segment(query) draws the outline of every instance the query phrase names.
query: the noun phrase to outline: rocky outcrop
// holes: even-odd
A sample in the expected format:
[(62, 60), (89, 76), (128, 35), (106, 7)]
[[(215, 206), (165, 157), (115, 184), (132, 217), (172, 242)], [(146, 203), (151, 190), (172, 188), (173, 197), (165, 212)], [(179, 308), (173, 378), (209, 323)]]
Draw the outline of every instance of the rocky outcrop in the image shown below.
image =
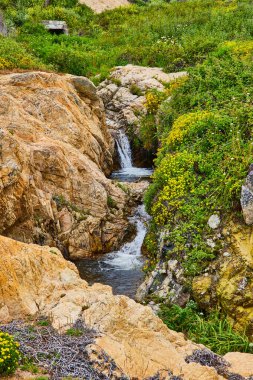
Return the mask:
[(174, 247), (163, 244), (163, 240), (161, 237), (161, 245), (159, 261), (154, 270), (148, 275), (137, 291), (136, 300), (148, 302), (153, 309), (157, 310), (159, 302), (165, 300), (171, 304), (178, 304), (183, 308), (192, 297), (203, 310), (211, 311), (219, 306), (223, 313), (228, 316), (236, 329), (245, 330), (249, 338), (253, 341), (253, 259), (253, 251), (252, 247), (253, 237), (253, 231), (252, 227), (230, 223), (223, 229), (217, 216), (209, 219), (208, 223), (211, 224), (214, 229), (212, 238), (207, 239), (208, 246), (219, 246), (219, 253), (216, 259), (211, 262), (201, 275), (190, 278), (185, 276), (182, 260), (174, 258), (172, 259), (166, 259), (166, 253)]
[(103, 104), (97, 94), (94, 86), (87, 78), (39, 72), (3, 75), (0, 76), (0, 120), (1, 125), (0, 162), (0, 233), (18, 240), (60, 247), (74, 259), (117, 248), (122, 241), (127, 224), (124, 215), (128, 197), (125, 192), (106, 178), (112, 166), (113, 143), (105, 125)]
[(78, 1), (82, 4), (84, 4), (90, 8), (96, 13), (100, 13), (104, 11), (112, 9), (123, 6), (129, 6), (130, 4), (131, 3), (127, 0), (80, 0)]
[(145, 105), (146, 99), (145, 93), (149, 90), (163, 91), (165, 89), (164, 84), (170, 82), (187, 75), (187, 72), (181, 72), (168, 74), (164, 73), (162, 69), (145, 67), (128, 64), (129, 65), (116, 67), (111, 73), (110, 77), (103, 82), (98, 87), (98, 92), (104, 103), (106, 111), (106, 118), (108, 127), (111, 134), (116, 140), (120, 140), (119, 131), (122, 130), (127, 134), (131, 144), (133, 161), (135, 165), (141, 167), (152, 166), (154, 153), (151, 148), (147, 150), (143, 145), (140, 130), (141, 121), (143, 117), (147, 112)]
[(157, 308), (154, 304), (152, 300), (153, 298), (157, 298), (161, 300), (165, 299), (172, 304), (177, 304), (182, 307), (186, 305), (190, 298), (190, 294), (185, 285), (185, 278), (183, 269), (178, 260), (168, 260), (168, 261), (161, 259), (152, 272), (146, 277), (144, 281), (139, 287), (136, 294), (136, 300), (140, 302), (146, 299), (151, 301), (150, 305), (156, 310)]
[(98, 92), (103, 100), (106, 110), (107, 123), (111, 133), (115, 134), (117, 130), (122, 128), (126, 130), (130, 126), (134, 126), (135, 133), (138, 134), (140, 115), (146, 113), (144, 105), (146, 99), (145, 94), (148, 90), (155, 89), (161, 91), (165, 90), (163, 83), (168, 83), (176, 79), (187, 75), (186, 72), (181, 72), (168, 74), (164, 73), (162, 69), (145, 67), (128, 64), (129, 65), (116, 67), (112, 72), (109, 79), (107, 79), (99, 85)]
[[(211, 366), (204, 366), (189, 359), (196, 350), (202, 351), (203, 347), (186, 340), (182, 334), (174, 332), (168, 329), (159, 318), (155, 316), (149, 307), (145, 307), (124, 296), (113, 296), (110, 287), (97, 284), (89, 287), (85, 281), (81, 280), (74, 265), (64, 260), (60, 252), (55, 248), (24, 244), (5, 237), (0, 237), (0, 322), (4, 323), (16, 318), (34, 317), (40, 315), (50, 318), (54, 327), (63, 330), (80, 318), (84, 321), (88, 328), (94, 329), (99, 335), (88, 351), (93, 359), (103, 349), (109, 356), (113, 358), (117, 366), (131, 379), (144, 379), (159, 373), (161, 378), (171, 379), (173, 375), (188, 380), (223, 380), (223, 376), (218, 374), (218, 369)], [(243, 355), (238, 361), (245, 360)]]

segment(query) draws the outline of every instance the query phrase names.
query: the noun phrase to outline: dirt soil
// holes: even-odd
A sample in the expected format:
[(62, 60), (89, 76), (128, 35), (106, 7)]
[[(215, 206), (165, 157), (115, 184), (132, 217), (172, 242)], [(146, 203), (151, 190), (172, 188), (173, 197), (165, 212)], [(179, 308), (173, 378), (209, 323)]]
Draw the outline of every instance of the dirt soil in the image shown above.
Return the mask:
[(79, 0), (81, 4), (84, 4), (91, 8), (94, 12), (99, 13), (100, 13), (106, 10), (113, 9), (117, 7), (123, 6), (127, 6), (130, 4), (128, 0)]

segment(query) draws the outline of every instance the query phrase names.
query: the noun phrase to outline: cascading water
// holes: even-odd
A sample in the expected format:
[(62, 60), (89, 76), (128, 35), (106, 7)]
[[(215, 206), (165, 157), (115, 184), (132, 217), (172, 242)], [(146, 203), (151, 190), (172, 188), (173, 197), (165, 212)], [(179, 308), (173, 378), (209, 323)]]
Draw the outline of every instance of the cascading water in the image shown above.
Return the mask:
[(112, 252), (106, 256), (103, 262), (113, 267), (117, 270), (127, 270), (136, 268), (141, 266), (143, 262), (141, 251), (142, 246), (147, 230), (146, 226), (149, 219), (149, 215), (145, 211), (144, 205), (142, 205), (137, 207), (136, 211), (133, 217), (128, 218), (130, 222), (135, 225), (136, 229), (136, 236), (131, 242), (125, 243), (119, 251)]
[(123, 131), (119, 131), (116, 137), (116, 143), (119, 156), (120, 160), (121, 168), (131, 168), (133, 167), (132, 162), (132, 157), (130, 144), (127, 136)]
[(82, 277), (91, 284), (97, 282), (112, 286), (114, 294), (123, 294), (134, 298), (138, 287), (143, 279), (143, 273), (141, 269), (144, 261), (144, 259), (141, 253), (142, 244), (146, 234), (147, 224), (149, 216), (145, 211), (143, 205), (137, 207), (135, 214), (129, 218), (130, 222), (136, 226), (136, 237), (130, 242), (126, 243), (118, 250), (102, 256), (98, 259), (88, 259), (79, 261), (76, 264)]
[(121, 169), (113, 172), (111, 178), (126, 182), (132, 182), (141, 179), (149, 178), (152, 173), (152, 169), (134, 167), (132, 163), (132, 157), (130, 143), (126, 133), (121, 130), (117, 133), (116, 140), (116, 144), (120, 162)]
[[(133, 240), (124, 244), (119, 250), (103, 255), (97, 259), (85, 259), (75, 263), (79, 270), (81, 277), (90, 283), (98, 282), (112, 286), (113, 290), (115, 294), (124, 294), (134, 298), (137, 289), (143, 278), (143, 273), (141, 269), (144, 259), (141, 253), (142, 246), (146, 233), (147, 223), (149, 219), (149, 215), (145, 212), (144, 205), (137, 206), (134, 215), (128, 219), (136, 228), (136, 234)], [(134, 167), (132, 163), (131, 148), (127, 135), (123, 131), (119, 131), (117, 136), (116, 141), (121, 167), (121, 169), (113, 173), (111, 177), (121, 181), (131, 182), (150, 177), (152, 170), (150, 169)]]

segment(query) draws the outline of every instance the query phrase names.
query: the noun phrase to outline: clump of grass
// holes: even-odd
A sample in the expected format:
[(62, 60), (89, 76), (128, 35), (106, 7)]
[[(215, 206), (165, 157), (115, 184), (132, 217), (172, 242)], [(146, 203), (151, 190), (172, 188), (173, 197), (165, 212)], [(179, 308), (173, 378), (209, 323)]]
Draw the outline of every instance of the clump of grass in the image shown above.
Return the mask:
[(20, 367), (21, 370), (29, 372), (33, 374), (38, 374), (40, 370), (39, 369), (37, 365), (35, 364), (33, 360), (27, 357), (24, 357), (22, 361), (22, 365)]
[(112, 83), (113, 83), (119, 87), (122, 85), (120, 84), (122, 84), (120, 79), (119, 78), (111, 77), (110, 79)]
[(49, 326), (50, 324), (50, 322), (46, 319), (42, 319), (38, 321), (37, 324), (39, 326), (43, 326), (41, 327), (45, 326)]
[(132, 84), (131, 84), (130, 88), (130, 92), (134, 95), (141, 96), (143, 95), (143, 91), (134, 83)]
[(107, 204), (109, 208), (114, 209), (118, 209), (118, 207), (116, 202), (109, 194), (107, 197)]
[(176, 331), (185, 333), (187, 337), (197, 343), (203, 344), (214, 352), (220, 355), (224, 355), (228, 352), (233, 352), (237, 351), (244, 352), (253, 353), (253, 346), (246, 335), (242, 332), (234, 331), (232, 326), (226, 317), (225, 317), (217, 311), (215, 311), (206, 316), (198, 310), (197, 306), (194, 302), (190, 301), (185, 308), (182, 308), (177, 305), (169, 306), (162, 305), (161, 308), (160, 316), (166, 325), (171, 329)]
[(121, 182), (116, 182), (116, 186), (118, 187), (127, 194), (129, 194), (129, 188)]
[(75, 328), (71, 328), (66, 331), (66, 335), (71, 336), (78, 337), (82, 336), (84, 332), (82, 330)]

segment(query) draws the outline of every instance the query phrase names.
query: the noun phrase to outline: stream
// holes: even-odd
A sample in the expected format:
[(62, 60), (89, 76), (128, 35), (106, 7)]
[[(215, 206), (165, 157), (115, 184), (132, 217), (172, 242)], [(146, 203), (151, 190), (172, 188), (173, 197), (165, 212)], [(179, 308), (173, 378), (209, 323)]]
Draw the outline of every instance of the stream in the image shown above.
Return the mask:
[[(124, 244), (118, 251), (114, 251), (94, 258), (85, 259), (75, 262), (81, 277), (91, 284), (97, 282), (111, 286), (114, 294), (122, 294), (134, 298), (138, 287), (142, 281), (144, 276), (142, 269), (145, 260), (141, 252), (143, 242), (146, 234), (149, 215), (145, 212), (144, 205), (140, 205), (136, 209), (133, 216), (129, 217), (129, 222), (136, 226), (136, 234), (133, 240)], [(111, 178), (124, 182), (134, 182), (149, 178), (152, 173), (152, 169), (134, 167), (132, 163), (132, 155), (129, 140), (124, 132), (119, 131), (116, 141), (117, 148), (120, 160), (121, 169), (112, 173)]]

